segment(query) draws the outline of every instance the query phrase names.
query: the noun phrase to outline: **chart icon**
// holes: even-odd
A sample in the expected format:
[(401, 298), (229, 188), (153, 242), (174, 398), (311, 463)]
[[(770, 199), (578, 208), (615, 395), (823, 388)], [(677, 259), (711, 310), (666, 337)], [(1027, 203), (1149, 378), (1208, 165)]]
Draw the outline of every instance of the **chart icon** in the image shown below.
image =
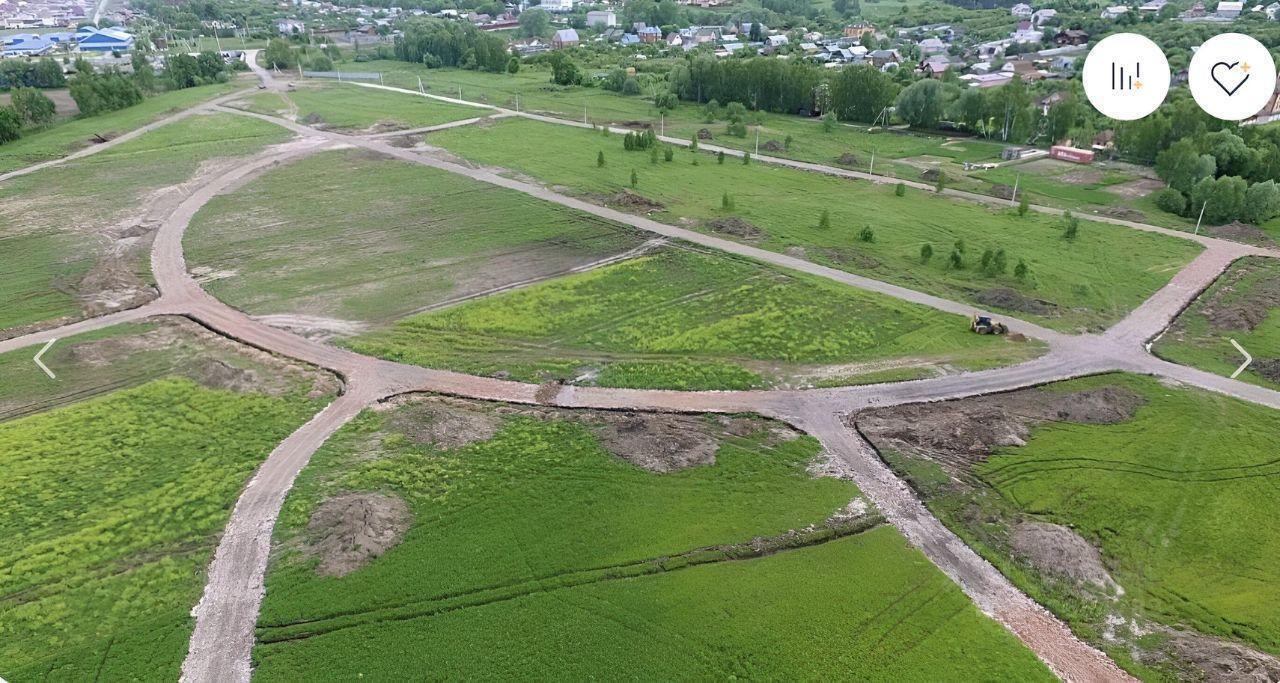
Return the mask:
[(1082, 74), (1083, 83), (1086, 95), (1091, 104), (1104, 115), (1117, 120), (1133, 120), (1141, 118), (1155, 111), (1164, 100), (1169, 88), (1170, 72), (1166, 57), (1157, 45), (1146, 37), (1129, 32), (1110, 36), (1099, 42), (1087, 56)]

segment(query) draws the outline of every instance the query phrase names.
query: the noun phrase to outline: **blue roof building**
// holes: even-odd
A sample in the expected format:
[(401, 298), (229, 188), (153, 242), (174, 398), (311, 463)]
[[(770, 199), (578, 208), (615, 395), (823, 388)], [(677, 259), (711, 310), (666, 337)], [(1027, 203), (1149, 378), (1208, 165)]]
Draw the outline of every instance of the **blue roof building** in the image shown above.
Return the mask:
[(37, 56), (51, 53), (59, 43), (47, 36), (42, 36), (34, 34), (17, 34), (5, 39), (3, 49), (3, 56)]
[(115, 28), (109, 28), (95, 29), (91, 27), (84, 27), (77, 35), (78, 47), (81, 52), (108, 52), (113, 51), (126, 52), (132, 50), (134, 45), (134, 37), (130, 34)]

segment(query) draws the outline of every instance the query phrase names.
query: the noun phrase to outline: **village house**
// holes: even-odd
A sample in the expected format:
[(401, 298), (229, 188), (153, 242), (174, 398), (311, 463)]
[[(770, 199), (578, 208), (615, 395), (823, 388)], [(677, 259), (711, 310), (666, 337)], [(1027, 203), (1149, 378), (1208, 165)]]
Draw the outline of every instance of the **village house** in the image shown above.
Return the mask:
[(552, 48), (557, 50), (575, 47), (580, 44), (579, 36), (576, 30), (571, 28), (561, 29), (556, 31), (552, 38), (551, 44)]
[(1023, 18), (1030, 18), (1032, 15), (1034, 10), (1031, 6), (1025, 3), (1017, 3), (1011, 9), (1011, 14), (1016, 17)]
[(927, 56), (931, 55), (942, 54), (946, 52), (948, 47), (945, 42), (940, 39), (935, 37), (923, 39), (918, 44), (921, 54)]
[(1100, 14), (1100, 18), (1107, 20), (1114, 20), (1128, 13), (1130, 7), (1126, 6), (1119, 5), (1107, 7)]
[(1066, 29), (1057, 33), (1054, 37), (1054, 43), (1059, 46), (1076, 46), (1088, 44), (1089, 39), (1089, 34), (1083, 30), (1075, 29)]
[(594, 10), (587, 12), (586, 23), (588, 27), (597, 28), (605, 28), (617, 26), (617, 18), (615, 13), (610, 10)]
[(860, 39), (866, 35), (875, 33), (876, 29), (872, 24), (860, 22), (852, 25), (845, 26), (843, 30), (843, 36), (847, 38)]

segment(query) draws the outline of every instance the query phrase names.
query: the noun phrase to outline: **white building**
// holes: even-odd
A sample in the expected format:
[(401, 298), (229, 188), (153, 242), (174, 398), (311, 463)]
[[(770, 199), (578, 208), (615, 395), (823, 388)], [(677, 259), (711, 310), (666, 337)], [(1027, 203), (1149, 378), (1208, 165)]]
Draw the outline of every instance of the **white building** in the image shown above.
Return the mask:
[(1234, 19), (1239, 16), (1243, 9), (1243, 2), (1238, 0), (1230, 1), (1225, 0), (1218, 3), (1216, 11), (1217, 16), (1224, 19)]
[(613, 11), (607, 10), (594, 10), (588, 12), (586, 16), (586, 23), (588, 27), (597, 28), (605, 28), (617, 26), (617, 20), (616, 15)]
[(1025, 3), (1021, 3), (1014, 5), (1011, 9), (1011, 14), (1016, 17), (1025, 18), (1031, 17), (1033, 13), (1033, 8), (1029, 5)]
[(1125, 6), (1112, 6), (1103, 10), (1100, 15), (1101, 19), (1114, 20), (1124, 15), (1129, 11), (1129, 7)]
[(540, 8), (552, 13), (563, 13), (572, 11), (574, 4), (574, 0), (543, 0), (539, 6)]

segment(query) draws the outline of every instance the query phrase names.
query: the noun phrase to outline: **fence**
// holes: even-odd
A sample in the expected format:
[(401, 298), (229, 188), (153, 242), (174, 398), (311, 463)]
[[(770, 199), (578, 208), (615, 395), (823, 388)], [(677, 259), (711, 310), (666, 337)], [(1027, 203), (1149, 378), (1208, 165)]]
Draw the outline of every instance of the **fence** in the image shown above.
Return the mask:
[(335, 79), (341, 81), (370, 81), (382, 83), (382, 74), (378, 72), (352, 72), (330, 71), (302, 71), (302, 75), (306, 77)]

